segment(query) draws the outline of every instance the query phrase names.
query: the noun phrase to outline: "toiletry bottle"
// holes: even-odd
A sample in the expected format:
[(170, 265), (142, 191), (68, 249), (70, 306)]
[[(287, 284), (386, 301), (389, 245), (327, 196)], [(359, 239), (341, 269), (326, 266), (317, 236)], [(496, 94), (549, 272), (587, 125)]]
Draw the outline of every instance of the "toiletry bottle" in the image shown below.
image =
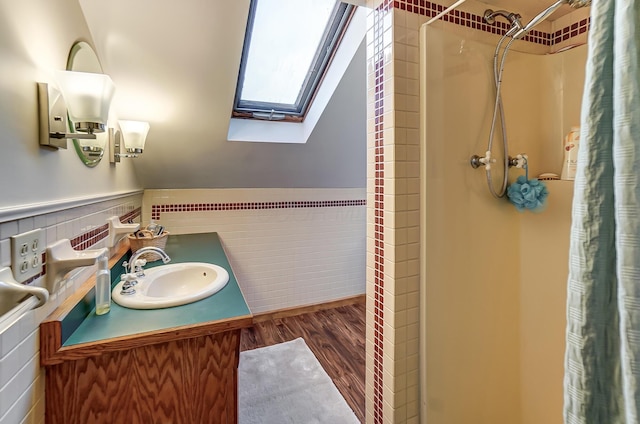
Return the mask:
[(110, 269), (108, 263), (108, 255), (104, 254), (98, 258), (98, 269), (96, 277), (95, 295), (96, 307), (96, 315), (102, 315), (107, 313), (110, 311), (111, 297), (111, 280)]
[(577, 166), (577, 161), (580, 139), (580, 128), (574, 126), (569, 133), (565, 136), (564, 143), (564, 160), (561, 175), (561, 179), (566, 180), (574, 180), (575, 178)]

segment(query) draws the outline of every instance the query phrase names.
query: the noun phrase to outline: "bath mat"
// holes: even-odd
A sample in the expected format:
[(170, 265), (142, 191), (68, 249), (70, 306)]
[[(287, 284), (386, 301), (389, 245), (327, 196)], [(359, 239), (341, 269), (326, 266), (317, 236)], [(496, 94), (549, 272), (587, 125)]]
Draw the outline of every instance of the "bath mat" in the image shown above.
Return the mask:
[(342, 396), (302, 338), (291, 341), (253, 350), (241, 352), (238, 371), (238, 382), (239, 424), (359, 424), (359, 421)]

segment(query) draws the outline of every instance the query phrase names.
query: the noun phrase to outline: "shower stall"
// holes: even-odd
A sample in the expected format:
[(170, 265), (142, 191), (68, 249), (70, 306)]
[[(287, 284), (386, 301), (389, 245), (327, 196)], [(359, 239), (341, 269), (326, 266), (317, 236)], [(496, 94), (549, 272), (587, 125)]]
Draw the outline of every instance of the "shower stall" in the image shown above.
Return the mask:
[[(496, 102), (493, 63), (497, 35), (483, 33), (472, 37), (445, 22), (422, 26), (420, 33), (421, 123), (421, 226), (422, 230), (421, 297), (421, 415), (430, 424), (472, 423), (477, 424), (562, 424), (566, 284), (573, 181), (548, 181), (549, 198), (546, 210), (540, 213), (520, 213), (505, 198), (497, 199), (488, 191), (484, 168), (474, 169), (469, 165), (469, 157), (486, 151)], [(517, 40), (505, 60), (501, 93), (510, 152), (528, 154), (530, 179), (543, 172), (560, 173), (562, 162), (562, 139), (572, 126), (578, 125), (586, 56), (586, 45), (559, 53), (542, 55), (525, 53)], [(491, 178), (495, 187), (500, 187), (504, 172), (499, 165), (505, 154), (500, 131), (492, 153), (497, 160)], [(507, 172), (511, 182), (524, 172), (511, 167)]]

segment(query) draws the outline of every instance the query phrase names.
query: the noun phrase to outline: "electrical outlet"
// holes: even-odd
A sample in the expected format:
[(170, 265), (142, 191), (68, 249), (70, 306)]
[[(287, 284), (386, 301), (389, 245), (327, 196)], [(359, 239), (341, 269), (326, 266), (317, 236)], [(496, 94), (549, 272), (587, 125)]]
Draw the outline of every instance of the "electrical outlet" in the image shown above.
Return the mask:
[(11, 266), (15, 280), (20, 283), (40, 274), (43, 269), (42, 259), (44, 232), (42, 229), (38, 229), (16, 235), (11, 237)]

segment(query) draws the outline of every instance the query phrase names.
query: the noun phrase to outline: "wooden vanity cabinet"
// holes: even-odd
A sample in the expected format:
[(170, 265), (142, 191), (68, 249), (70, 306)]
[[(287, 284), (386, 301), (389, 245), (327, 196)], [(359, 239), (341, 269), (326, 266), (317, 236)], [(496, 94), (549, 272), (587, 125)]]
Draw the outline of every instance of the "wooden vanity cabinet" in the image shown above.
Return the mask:
[[(40, 324), (40, 363), (45, 369), (45, 424), (235, 424), (237, 420), (237, 374), (241, 329), (252, 325), (253, 318), (229, 264), (217, 234), (204, 234), (174, 235), (168, 240), (166, 250), (175, 262), (203, 262), (219, 264), (229, 271), (229, 280), (225, 288), (213, 296), (191, 304), (149, 312), (139, 311), (133, 313), (114, 304), (108, 316), (98, 317), (92, 311), (91, 301), (87, 301), (95, 283), (95, 278), (91, 278)], [(127, 243), (110, 260), (110, 268), (119, 270), (128, 250)]]
[(45, 423), (50, 424), (124, 423), (133, 424), (165, 423), (232, 424), (237, 422), (237, 409), (238, 363), (240, 355), (240, 329), (209, 335), (146, 345), (102, 352), (96, 355), (63, 361), (57, 364), (45, 366)]
[(45, 423), (50, 424), (139, 424), (162, 423), (185, 424), (231, 424), (237, 422), (237, 370), (239, 358), (240, 329), (207, 335), (126, 348), (127, 341), (120, 341), (122, 349), (111, 348), (97, 354), (63, 361), (46, 367), (45, 400)]

